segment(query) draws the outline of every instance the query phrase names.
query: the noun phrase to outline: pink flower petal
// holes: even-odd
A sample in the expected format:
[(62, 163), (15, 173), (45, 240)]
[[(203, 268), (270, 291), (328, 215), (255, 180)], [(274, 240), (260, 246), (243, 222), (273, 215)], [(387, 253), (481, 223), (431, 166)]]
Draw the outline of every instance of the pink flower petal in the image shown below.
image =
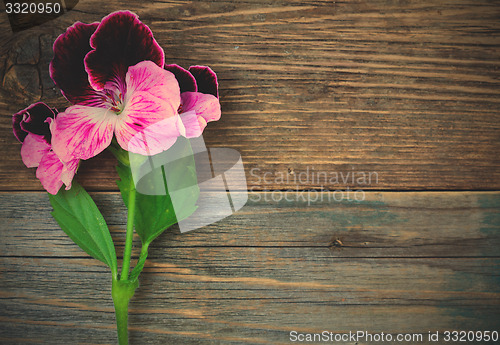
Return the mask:
[(179, 86), (174, 74), (159, 67), (149, 61), (145, 61), (129, 68), (126, 77), (127, 91), (124, 110), (119, 116), (116, 126), (115, 133), (119, 144), (125, 150), (145, 155), (154, 155), (171, 147), (175, 142), (178, 136), (184, 134), (184, 127), (177, 113), (180, 103), (180, 93)]
[(151, 31), (148, 27), (139, 20), (137, 15), (129, 11), (121, 11), (112, 13), (104, 18), (95, 32), (90, 39), (90, 44), (95, 50), (90, 51), (85, 58), (85, 68), (89, 76), (90, 83), (94, 89), (100, 91), (104, 89), (107, 82), (117, 79), (124, 80), (129, 67), (135, 65), (141, 61), (148, 60), (152, 61), (162, 68), (164, 64), (164, 54), (163, 50), (155, 40)]
[(46, 141), (43, 136), (30, 133), (26, 136), (21, 149), (21, 155), (23, 163), (29, 168), (38, 167), (43, 156), (50, 151), (51, 146)]
[(36, 177), (41, 181), (42, 185), (49, 193), (54, 195), (57, 194), (64, 182), (67, 190), (71, 187), (71, 182), (78, 166), (78, 160), (74, 160), (64, 165), (54, 151), (49, 151), (44, 155), (36, 172)]
[(197, 116), (195, 111), (187, 111), (189, 112), (184, 112), (180, 114), (181, 119), (185, 128), (185, 138), (192, 138), (199, 137), (202, 133), (207, 124), (205, 120), (201, 116)]
[(62, 161), (67, 163), (75, 159), (88, 159), (95, 156), (104, 150), (111, 142), (113, 135), (114, 126), (118, 117), (115, 113), (106, 109), (78, 105), (67, 108), (65, 112), (59, 114), (51, 126), (52, 138), (52, 148)]
[(78, 168), (79, 162), (78, 158), (67, 163), (63, 163), (63, 167), (61, 175), (61, 179), (62, 181), (66, 186), (66, 190), (68, 190), (71, 188), (71, 184), (75, 174)]
[(185, 131), (181, 120), (177, 112), (173, 110), (170, 104), (157, 98), (146, 92), (135, 92), (133, 96), (129, 99), (125, 108), (116, 124), (115, 133), (118, 142), (121, 147), (128, 151), (144, 155), (154, 155), (170, 148), (175, 142), (178, 136), (184, 135)]
[(51, 194), (56, 195), (63, 183), (61, 179), (61, 175), (63, 167), (63, 164), (57, 156), (53, 151), (49, 151), (43, 158), (36, 172), (36, 176), (40, 181), (45, 189)]
[(220, 104), (217, 98), (210, 94), (205, 94), (197, 92), (185, 92), (181, 94), (182, 104), (182, 109), (180, 115), (186, 129), (186, 137), (191, 138), (200, 136), (206, 126), (207, 122), (220, 120), (221, 114)]
[(129, 97), (135, 93), (141, 91), (146, 92), (170, 104), (175, 113), (180, 105), (180, 88), (174, 74), (157, 66), (156, 64), (150, 61), (143, 61), (133, 66), (130, 67), (126, 75), (127, 94), (126, 92), (125, 102), (127, 102), (127, 97)]

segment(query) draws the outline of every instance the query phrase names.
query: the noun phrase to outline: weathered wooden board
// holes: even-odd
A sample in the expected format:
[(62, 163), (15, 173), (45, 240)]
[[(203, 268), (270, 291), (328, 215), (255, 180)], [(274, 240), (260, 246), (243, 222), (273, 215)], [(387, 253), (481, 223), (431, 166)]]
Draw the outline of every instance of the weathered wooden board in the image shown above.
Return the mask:
[[(277, 202), (278, 194), (262, 193), (250, 193), (248, 205), (230, 217), (198, 230), (182, 234), (174, 227), (162, 235), (162, 241), (154, 242), (151, 254), (153, 258), (166, 259), (165, 255), (180, 255), (184, 252), (193, 250), (210, 255), (225, 247), (246, 248), (289, 248), (291, 254), (300, 248), (310, 248), (311, 254), (321, 253), (330, 257), (500, 257), (500, 192), (382, 192), (366, 192), (364, 201), (328, 201), (326, 194), (314, 201), (312, 193), (309, 201), (302, 200), (308, 194), (300, 193), (286, 195), (291, 202), (284, 200)], [(62, 257), (86, 256), (59, 228), (49, 214), (51, 207), (46, 193), (22, 192), (2, 192), (0, 196), (1, 204), (0, 215), (2, 234), (0, 253), (5, 256)], [(110, 227), (113, 237), (118, 244), (117, 251), (121, 254), (126, 218), (126, 211), (119, 193), (92, 193)]]
[[(289, 332), (345, 332), (362, 330), (387, 333), (456, 330), (500, 330), (500, 192), (365, 192), (363, 201), (333, 200), (339, 194), (307, 192), (308, 188), (382, 190), (500, 190), (500, 5), (495, 1), (384, 1), (173, 1), (151, 2), (81, 0), (74, 10), (40, 27), (11, 34), (4, 12), (0, 11), (0, 239), (0, 344), (116, 344), (109, 271), (74, 245), (51, 218), (48, 200), (33, 172), (23, 166), (11, 128), (11, 114), (40, 99), (60, 108), (68, 106), (47, 76), (53, 40), (76, 20), (92, 22), (117, 9), (133, 9), (150, 28), (165, 50), (168, 63), (211, 65), (219, 76), (223, 118), (209, 126), (204, 135), (208, 147), (233, 147), (242, 153), (249, 189), (275, 192), (251, 193), (248, 205), (234, 215), (202, 229), (183, 234), (172, 228), (153, 243), (140, 287), (130, 307), (131, 344), (290, 344)], [(92, 193), (110, 225), (119, 255), (122, 251), (125, 210), (115, 184), (114, 159), (107, 153), (82, 165), (77, 177)], [(377, 173), (370, 182), (351, 178), (353, 173)]]
[[(378, 172), (378, 179), (363, 189), (467, 189), (494, 190), (500, 188), (500, 130), (500, 7), (496, 1), (471, 1), (467, 0), (439, 1), (426, 0), (404, 1), (297, 1), (277, 2), (269, 0), (243, 1), (170, 1), (154, 2), (81, 0), (73, 10), (56, 20), (17, 34), (5, 30), (0, 33), (1, 50), (0, 59), (1, 98), (0, 103), (0, 190), (41, 190), (34, 174), (23, 167), (10, 127), (10, 115), (35, 100), (41, 99), (57, 106), (67, 107), (50, 82), (47, 65), (51, 57), (51, 41), (76, 20), (92, 22), (115, 10), (128, 9), (135, 11), (150, 26), (166, 52), (167, 61), (183, 65), (204, 64), (212, 66), (219, 76), (223, 116), (221, 122), (210, 124), (204, 136), (208, 146), (231, 147), (240, 150), (246, 167), (249, 186), (262, 190), (296, 188), (296, 183), (258, 180), (267, 172), (274, 176), (305, 173), (308, 168), (326, 172)], [(84, 163), (79, 174), (85, 185), (94, 190), (115, 190), (113, 162), (106, 156)], [(337, 184), (330, 181), (310, 181), (300, 184), (299, 188), (320, 187), (333, 188), (358, 185), (348, 180)], [(2, 13), (0, 27), (6, 27), (6, 15)]]
[[(288, 344), (290, 331), (319, 332), (326, 330), (338, 333), (361, 330), (387, 333), (410, 332), (426, 334), (430, 331), (458, 330), (498, 330), (500, 317), (499, 253), (500, 213), (500, 192), (443, 193), (432, 192), (370, 192), (362, 202), (305, 202), (290, 194), (288, 198), (300, 201), (265, 201), (270, 193), (253, 193), (247, 206), (231, 217), (199, 230), (184, 234), (169, 230), (153, 244), (140, 287), (131, 305), (131, 344)], [(45, 193), (32, 192), (0, 193), (0, 229), (2, 236), (0, 243), (0, 342), (8, 344), (42, 343), (59, 344), (73, 343), (77, 337), (83, 337), (82, 344), (111, 344), (115, 342), (113, 307), (109, 296), (110, 276), (106, 268), (80, 251), (47, 215), (50, 209)], [(118, 241), (122, 236), (124, 212), (119, 193), (93, 193)]]
[[(301, 332), (320, 332), (327, 330), (338, 333), (361, 330), (390, 333), (409, 332), (424, 333), (454, 329), (463, 330), (498, 330), (500, 295), (497, 272), (500, 263), (498, 259), (414, 259), (387, 260), (383, 259), (326, 259), (310, 258), (305, 265), (299, 256), (288, 257), (283, 267), (291, 271), (285, 275), (264, 267), (276, 257), (266, 255), (253, 257), (263, 267), (231, 265), (232, 258), (247, 254), (236, 248), (227, 251), (224, 262), (198, 259), (196, 264), (192, 264), (193, 254), (186, 251), (182, 256), (170, 257), (169, 261), (150, 264), (130, 306), (131, 344), (260, 344), (289, 344), (289, 332), (293, 330)], [(46, 344), (74, 344), (79, 336), (84, 344), (115, 344), (113, 307), (111, 302), (109, 274), (88, 259), (40, 259), (10, 258), (2, 261), (2, 276), (0, 342), (7, 344), (41, 343)]]

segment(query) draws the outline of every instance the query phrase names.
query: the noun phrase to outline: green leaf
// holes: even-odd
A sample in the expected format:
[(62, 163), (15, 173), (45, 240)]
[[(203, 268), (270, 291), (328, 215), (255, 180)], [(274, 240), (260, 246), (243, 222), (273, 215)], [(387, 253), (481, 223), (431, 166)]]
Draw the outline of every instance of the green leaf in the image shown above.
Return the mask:
[(109, 266), (114, 276), (117, 272), (117, 261), (115, 249), (109, 230), (103, 217), (96, 205), (88, 193), (76, 181), (72, 181), (72, 189), (68, 190), (61, 188), (57, 195), (49, 195), (50, 201), (54, 210), (51, 214), (66, 234), (83, 250), (91, 256)]
[[(131, 154), (130, 162), (140, 162), (141, 167), (150, 171), (138, 181), (134, 181), (136, 185), (143, 187), (138, 189), (136, 196), (135, 229), (140, 237), (143, 244), (149, 244), (167, 228), (188, 217), (197, 209), (196, 203), (199, 193), (194, 159), (189, 140), (180, 136), (172, 148), (161, 154), (161, 160), (157, 156), (147, 157)], [(128, 196), (131, 188), (132, 172), (131, 168), (120, 161), (117, 168), (120, 179), (117, 183), (125, 203), (128, 207)], [(172, 202), (167, 185), (167, 180), (169, 186), (182, 191), (181, 193), (176, 193), (176, 210)], [(153, 191), (160, 190), (162, 195), (149, 195), (138, 192), (144, 189)], [(155, 162), (170, 162), (162, 165)]]

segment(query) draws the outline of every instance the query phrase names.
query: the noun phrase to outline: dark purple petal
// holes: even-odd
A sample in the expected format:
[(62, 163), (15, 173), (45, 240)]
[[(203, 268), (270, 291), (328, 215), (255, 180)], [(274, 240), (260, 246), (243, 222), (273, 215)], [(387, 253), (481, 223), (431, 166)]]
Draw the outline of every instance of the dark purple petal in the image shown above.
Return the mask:
[(130, 66), (133, 66), (142, 61), (147, 60), (152, 61), (163, 68), (164, 64), (164, 53), (162, 48), (158, 44), (154, 38), (150, 29), (138, 19), (138, 16), (129, 11), (119, 11), (106, 16), (90, 39), (90, 46), (96, 50), (90, 51), (85, 58), (85, 68), (89, 76), (90, 83), (95, 90), (103, 90), (107, 82), (121, 83), (125, 80), (125, 76)]
[(218, 84), (217, 77), (214, 71), (210, 67), (204, 66), (189, 66), (189, 72), (193, 75), (196, 80), (198, 89), (197, 91), (203, 93), (207, 94), (211, 94), (218, 98)]
[(19, 113), (14, 114), (12, 119), (13, 121), (13, 131), (14, 135), (18, 141), (22, 143), (28, 134), (28, 133), (21, 129), (20, 124), (24, 117), (23, 113), (19, 111)]
[(91, 49), (90, 42), (90, 38), (100, 23), (85, 24), (80, 22), (76, 22), (57, 38), (53, 45), (54, 53), (54, 57), (50, 64), (50, 75), (55, 84), (60, 88), (62, 93), (71, 103), (92, 106), (102, 106), (102, 95), (94, 90), (89, 84), (87, 71), (85, 71), (84, 58)]
[(193, 75), (188, 71), (182, 67), (178, 65), (174, 64), (166, 65), (165, 64), (164, 68), (174, 74), (179, 84), (180, 88), (180, 92), (197, 92), (197, 86), (196, 81)]
[(47, 118), (54, 118), (57, 113), (57, 109), (52, 109), (42, 102), (38, 102), (33, 104), (17, 113), (13, 115), (13, 132), (18, 141), (23, 142), (27, 135), (31, 133), (38, 135), (43, 136), (47, 143), (50, 143), (51, 135), (49, 127), (49, 123), (46, 122)]

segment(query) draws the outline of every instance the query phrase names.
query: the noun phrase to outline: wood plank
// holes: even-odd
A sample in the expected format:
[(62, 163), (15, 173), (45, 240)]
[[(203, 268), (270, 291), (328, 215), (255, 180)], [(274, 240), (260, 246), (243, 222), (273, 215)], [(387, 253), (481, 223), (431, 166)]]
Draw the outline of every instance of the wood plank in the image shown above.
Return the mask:
[[(150, 256), (156, 259), (168, 259), (169, 255), (180, 255), (184, 252), (194, 250), (202, 256), (220, 255), (224, 259), (224, 248), (289, 248), (290, 254), (305, 255), (300, 248), (305, 248), (314, 256), (319, 253), (326, 257), (500, 257), (500, 192), (366, 192), (364, 201), (329, 201), (324, 194), (315, 201), (304, 201), (305, 193), (288, 194), (287, 198), (292, 201), (272, 201), (278, 194), (262, 193), (250, 193), (248, 204), (234, 215), (209, 226), (183, 234), (175, 227), (165, 232), (159, 241), (153, 243)], [(2, 236), (0, 250), (1, 256), (68, 257), (86, 257), (59, 228), (57, 224), (50, 216), (51, 207), (46, 193), (34, 192), (1, 193), (0, 225)], [(112, 235), (117, 243), (117, 251), (121, 254), (126, 218), (126, 211), (119, 193), (92, 193), (110, 227)]]
[[(234, 215), (202, 229), (183, 234), (168, 230), (154, 242), (138, 290), (130, 306), (131, 344), (181, 343), (185, 344), (288, 344), (290, 332), (317, 333), (327, 330), (336, 333), (355, 331), (426, 334), (430, 332), (450, 330), (498, 330), (500, 297), (499, 270), (500, 192), (367, 192), (365, 200), (357, 202), (304, 201), (293, 195), (288, 196), (295, 201), (273, 201), (270, 193), (251, 193), (248, 205)], [(99, 262), (86, 256), (69, 240), (49, 217), (50, 205), (44, 192), (2, 192), (0, 196), (0, 342), (11, 344), (73, 344), (80, 336), (83, 344), (116, 344), (109, 270)], [(92, 193), (111, 227), (114, 239), (119, 242), (123, 235), (125, 211), (118, 193)], [(340, 238), (343, 246), (332, 244)]]
[[(268, 172), (275, 177), (302, 174), (313, 168), (321, 173), (378, 172), (378, 180), (362, 187), (367, 189), (449, 190), (453, 189), (496, 190), (500, 189), (500, 130), (500, 71), (498, 62), (500, 57), (500, 7), (496, 2), (459, 0), (440, 2), (421, 0), (409, 2), (367, 1), (290, 1), (285, 4), (269, 0), (245, 1), (165, 1), (145, 4), (124, 0), (119, 7), (136, 11), (152, 29), (160, 44), (165, 48), (167, 61), (183, 65), (206, 64), (213, 67), (220, 79), (223, 116), (220, 122), (209, 125), (204, 137), (209, 146), (235, 148), (241, 152), (246, 168), (249, 187), (261, 190), (320, 187), (331, 189), (360, 186), (354, 182), (309, 181), (304, 183), (263, 181), (264, 174)], [(39, 98), (55, 106), (67, 106), (51, 84), (47, 67), (51, 57), (50, 42), (76, 20), (91, 22), (118, 8), (115, 1), (84, 0), (71, 12), (38, 28), (15, 34), (5, 31), (0, 34), (0, 42), (5, 42), (0, 59), (1, 96), (0, 103), (0, 176), (0, 190), (41, 190), (33, 172), (23, 167), (10, 127), (10, 115)], [(78, 176), (85, 186), (93, 190), (116, 190), (113, 163), (108, 154), (83, 164)], [(42, 53), (35, 62), (18, 63), (20, 79), (13, 74), (12, 65), (19, 55), (16, 47), (31, 46), (34, 55)]]
[[(185, 344), (288, 344), (290, 332), (317, 333), (326, 330), (336, 333), (355, 331), (426, 334), (430, 332), (450, 330), (498, 330), (500, 295), (499, 272), (500, 192), (367, 192), (365, 200), (358, 202), (304, 201), (289, 194), (295, 201), (271, 201), (270, 193), (251, 193), (248, 205), (234, 215), (202, 229), (183, 234), (168, 230), (154, 242), (138, 290), (130, 306), (131, 344), (181, 343)], [(110, 273), (102, 264), (84, 254), (69, 240), (49, 217), (50, 206), (44, 192), (2, 192), (0, 200), (0, 343), (17, 344), (47, 343), (54, 344), (72, 344), (80, 336), (83, 344), (115, 344), (113, 305), (110, 298)], [(92, 193), (112, 229), (113, 236), (118, 242), (123, 235), (125, 212), (118, 193)], [(332, 244), (340, 238), (343, 246)]]
[[(449, 259), (355, 259), (314, 257), (302, 249), (293, 256), (283, 249), (257, 250), (226, 247), (223, 260), (198, 255), (197, 251), (186, 249), (181, 255), (172, 253), (167, 260), (151, 260), (142, 277), (142, 283), (130, 306), (131, 344), (179, 343), (184, 344), (287, 344), (290, 331), (313, 333), (327, 330), (337, 333), (361, 330), (387, 333), (410, 332), (423, 333), (456, 329), (461, 330), (498, 329), (500, 290), (497, 273), (500, 263), (498, 259), (461, 258)], [(0, 342), (16, 344), (29, 343), (30, 339), (36, 343), (67, 344), (80, 336), (89, 344), (111, 344), (115, 342), (113, 308), (111, 300), (109, 273), (94, 260), (59, 258), (1, 258)], [(245, 265), (234, 264), (249, 258), (253, 258)], [(275, 269), (275, 261), (280, 261), (281, 269)]]

